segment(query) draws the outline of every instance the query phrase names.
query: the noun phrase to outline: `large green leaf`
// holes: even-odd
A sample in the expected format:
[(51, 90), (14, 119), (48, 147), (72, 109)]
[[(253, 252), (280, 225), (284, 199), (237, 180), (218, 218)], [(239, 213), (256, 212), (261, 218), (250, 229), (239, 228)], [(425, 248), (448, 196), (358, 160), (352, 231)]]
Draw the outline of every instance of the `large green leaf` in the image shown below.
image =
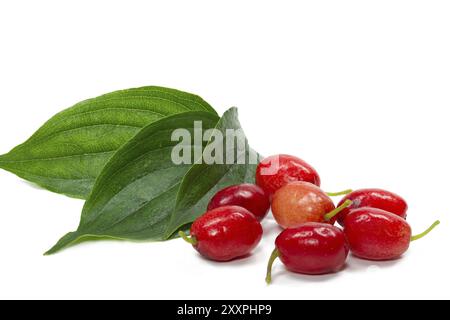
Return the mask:
[[(229, 134), (227, 129), (240, 129), (236, 109), (232, 108), (224, 114), (220, 120), (210, 113), (199, 112), (185, 113), (162, 119), (146, 127), (118, 151), (106, 166), (96, 182), (92, 193), (84, 206), (78, 230), (63, 237), (47, 254), (52, 254), (83, 239), (100, 238), (109, 238), (139, 240), (165, 240), (171, 237), (177, 229), (186, 225), (205, 212), (207, 202), (214, 192), (220, 188), (253, 179), (255, 166), (248, 164), (249, 148), (245, 142), (244, 164), (237, 164), (242, 158), (230, 164), (206, 164), (198, 162), (192, 165), (175, 165), (171, 159), (172, 148), (176, 143), (171, 140), (171, 132), (177, 128), (184, 128), (193, 133), (194, 128), (193, 121), (202, 121), (204, 130), (215, 127), (225, 136)], [(229, 154), (235, 152), (239, 144), (222, 150)], [(214, 142), (211, 135), (207, 146)], [(208, 148), (204, 148), (205, 153)]]
[(143, 87), (114, 92), (81, 102), (53, 117), (38, 130), (30, 139), (7, 154), (0, 157), (0, 167), (13, 173), (22, 178), (37, 184), (51, 191), (78, 198), (87, 198), (91, 191), (95, 181), (107, 162), (115, 152), (145, 126), (165, 117), (188, 111), (205, 111), (217, 115), (211, 106), (199, 97), (191, 94), (172, 89), (157, 87)]

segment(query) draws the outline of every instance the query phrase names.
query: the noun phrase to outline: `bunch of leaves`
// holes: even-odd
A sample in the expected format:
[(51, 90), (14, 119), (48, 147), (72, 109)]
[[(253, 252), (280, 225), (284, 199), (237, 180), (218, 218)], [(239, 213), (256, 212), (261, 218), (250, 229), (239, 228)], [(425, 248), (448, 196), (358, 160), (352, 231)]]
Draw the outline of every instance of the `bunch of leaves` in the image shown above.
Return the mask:
[[(244, 182), (253, 182), (257, 155), (245, 142), (244, 154), (239, 152), (239, 143), (227, 144), (228, 135), (241, 129), (236, 108), (231, 108), (220, 118), (212, 107), (198, 96), (172, 89), (157, 87), (147, 87), (119, 91), (81, 102), (55, 116), (45, 124), (28, 140), (0, 158), (0, 167), (51, 191), (86, 200), (77, 230), (64, 236), (47, 254), (51, 254), (82, 241), (103, 238), (158, 241), (170, 239), (181, 229), (185, 230), (199, 215), (203, 214), (212, 195), (223, 187)], [(186, 130), (194, 137), (194, 123), (201, 121), (203, 130), (214, 129), (222, 134), (222, 142), (212, 135), (200, 140), (200, 146), (191, 141), (190, 149), (200, 148), (200, 153), (210, 152), (212, 146), (223, 143), (222, 158), (232, 154), (234, 161), (230, 163), (217, 163), (207, 164), (201, 159), (195, 159), (193, 154), (189, 163), (175, 164), (172, 160), (172, 153), (178, 142), (172, 140), (172, 133), (178, 129)]]

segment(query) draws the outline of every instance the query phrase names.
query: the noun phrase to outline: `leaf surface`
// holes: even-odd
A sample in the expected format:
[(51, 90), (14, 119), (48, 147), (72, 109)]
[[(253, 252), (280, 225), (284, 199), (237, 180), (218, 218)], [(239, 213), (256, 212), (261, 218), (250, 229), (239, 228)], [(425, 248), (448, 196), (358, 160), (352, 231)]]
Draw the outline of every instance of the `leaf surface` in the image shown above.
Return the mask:
[[(256, 165), (252, 164), (252, 160), (256, 163), (258, 156), (249, 146), (245, 135), (242, 135), (243, 140), (242, 144), (243, 148), (239, 148), (238, 141), (234, 140), (234, 144), (227, 144), (227, 135), (229, 136), (242, 128), (238, 118), (238, 112), (236, 108), (232, 108), (223, 115), (216, 128), (223, 134), (224, 138), (222, 142), (224, 158), (235, 159), (233, 161), (210, 165), (203, 162), (192, 166), (184, 177), (178, 190), (177, 201), (167, 228), (166, 237), (170, 237), (179, 229), (192, 222), (200, 215), (204, 213), (211, 198), (220, 190), (228, 186), (247, 182), (254, 183)], [(227, 134), (231, 128), (232, 132)]]
[(143, 87), (114, 92), (81, 102), (70, 108), (56, 115), (46, 123), (24, 143), (15, 148), (7, 154), (0, 156), (0, 167), (11, 172), (24, 179), (37, 184), (51, 191), (77, 198), (86, 199), (90, 193), (96, 179), (112, 155), (144, 127), (162, 118), (180, 113), (192, 111), (203, 111), (217, 115), (213, 108), (198, 96), (173, 89), (158, 87)]

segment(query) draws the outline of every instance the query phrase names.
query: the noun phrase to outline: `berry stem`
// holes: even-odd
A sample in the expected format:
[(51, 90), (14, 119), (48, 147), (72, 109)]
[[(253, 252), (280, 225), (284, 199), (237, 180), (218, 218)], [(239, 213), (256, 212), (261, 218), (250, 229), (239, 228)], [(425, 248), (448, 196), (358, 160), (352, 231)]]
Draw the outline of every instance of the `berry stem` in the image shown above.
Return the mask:
[(272, 280), (272, 267), (275, 260), (279, 257), (279, 253), (278, 249), (274, 249), (272, 253), (268, 262), (267, 269), (266, 278), (265, 280), (267, 284), (270, 284)]
[(347, 189), (339, 192), (326, 192), (327, 195), (331, 197), (336, 196), (346, 195), (354, 191), (351, 189)]
[(181, 231), (179, 231), (178, 235), (182, 238), (187, 242), (194, 246), (198, 243), (195, 237), (188, 237), (185, 232)]
[(344, 209), (350, 206), (353, 202), (350, 200), (346, 200), (344, 203), (330, 212), (324, 215), (324, 219), (325, 221), (329, 221), (342, 211)]
[(411, 237), (411, 241), (413, 241), (418, 240), (422, 238), (432, 231), (436, 226), (440, 224), (440, 221), (438, 220), (434, 222), (428, 229), (421, 233), (417, 235), (415, 235)]

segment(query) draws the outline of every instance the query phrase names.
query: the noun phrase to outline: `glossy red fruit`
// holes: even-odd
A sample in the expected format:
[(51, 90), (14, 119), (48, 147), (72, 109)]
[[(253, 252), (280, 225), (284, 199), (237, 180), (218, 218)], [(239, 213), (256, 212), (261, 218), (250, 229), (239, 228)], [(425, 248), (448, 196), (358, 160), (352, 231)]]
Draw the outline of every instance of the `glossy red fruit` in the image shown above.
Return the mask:
[(295, 228), (306, 222), (326, 222), (332, 224), (335, 222), (335, 215), (343, 209), (341, 208), (348, 206), (348, 202), (344, 204), (336, 211), (334, 204), (330, 197), (318, 187), (310, 183), (297, 181), (289, 183), (278, 190), (274, 195), (272, 201), (272, 213), (277, 223), (284, 228)]
[(406, 219), (408, 206), (405, 200), (397, 194), (381, 189), (362, 189), (353, 191), (344, 197), (339, 204), (339, 205), (348, 200), (352, 200), (352, 205), (342, 211), (338, 216), (338, 221), (340, 225), (344, 226), (345, 218), (350, 211), (351, 210), (363, 207), (368, 207), (381, 209), (392, 213)]
[(290, 182), (301, 181), (309, 182), (318, 186), (320, 186), (320, 178), (316, 170), (311, 166), (301, 159), (290, 155), (280, 154), (282, 155), (275, 155), (264, 159), (258, 166), (256, 172), (256, 184), (259, 186), (270, 196), (283, 186)]
[(211, 200), (208, 206), (208, 211), (220, 207), (233, 205), (242, 207), (248, 210), (255, 215), (256, 218), (261, 221), (267, 214), (270, 208), (270, 203), (268, 195), (264, 191), (263, 189), (256, 185), (252, 184), (241, 184), (228, 187), (218, 192)]
[(276, 247), (269, 261), (266, 280), (269, 284), (271, 281), (271, 271), (273, 262), (278, 256), (289, 271), (298, 273), (314, 275), (332, 273), (341, 270), (345, 263), (349, 250), (343, 231), (337, 227), (321, 223), (307, 223), (299, 227), (285, 230), (277, 237), (275, 244)]
[(251, 212), (244, 208), (236, 206), (225, 206), (209, 211), (200, 217), (192, 224), (190, 232), (192, 237), (188, 238), (182, 231), (180, 234), (185, 240), (192, 244), (197, 251), (203, 256), (209, 259), (217, 261), (227, 261), (248, 255), (258, 244), (262, 237), (263, 230), (260, 223)]
[(390, 212), (375, 208), (364, 207), (352, 210), (346, 217), (344, 231), (351, 250), (354, 255), (361, 258), (371, 260), (388, 260), (395, 259), (399, 257), (408, 250), (411, 240), (411, 227), (404, 219)]

